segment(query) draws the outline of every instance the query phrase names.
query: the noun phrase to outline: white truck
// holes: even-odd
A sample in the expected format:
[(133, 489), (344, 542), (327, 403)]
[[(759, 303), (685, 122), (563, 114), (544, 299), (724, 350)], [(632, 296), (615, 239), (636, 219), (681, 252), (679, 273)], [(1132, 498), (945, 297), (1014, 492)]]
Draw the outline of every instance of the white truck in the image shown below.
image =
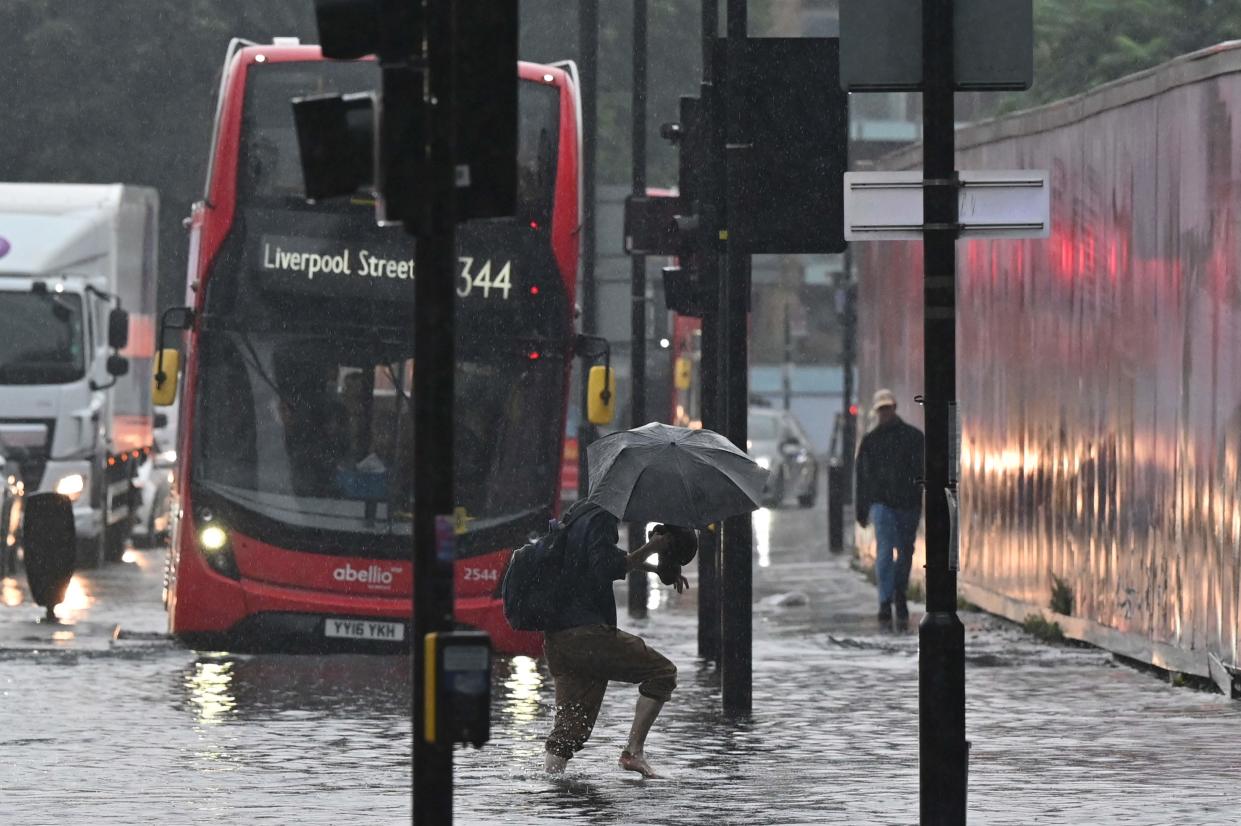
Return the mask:
[(154, 417), (151, 400), (150, 365), (154, 349), (157, 272), (158, 195), (154, 189), (124, 185), (32, 184), (0, 183), (0, 449), (20, 462), (27, 492), (56, 491), (72, 500), (80, 565), (91, 566), (120, 558), (130, 531), (136, 494), (132, 480), (139, 465), (152, 449)]

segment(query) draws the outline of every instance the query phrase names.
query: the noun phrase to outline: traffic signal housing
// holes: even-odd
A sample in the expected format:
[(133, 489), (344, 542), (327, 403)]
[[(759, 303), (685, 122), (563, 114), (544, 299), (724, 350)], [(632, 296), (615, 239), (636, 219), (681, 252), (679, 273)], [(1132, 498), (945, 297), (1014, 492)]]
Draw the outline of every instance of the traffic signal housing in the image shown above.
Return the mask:
[(662, 125), (661, 135), (679, 148), (678, 194), (670, 196), (630, 196), (625, 203), (625, 249), (631, 254), (675, 256), (676, 262), (662, 270), (666, 307), (683, 316), (701, 317), (707, 304), (710, 267), (714, 260), (714, 248), (709, 235), (709, 221), (703, 196), (710, 157), (710, 143), (700, 99), (683, 96), (680, 101), (680, 121)]
[[(491, 0), (487, 3), (446, 2), (427, 9), (408, 0), (314, 0), (322, 53), (328, 59), (360, 59), (374, 54), (383, 72), (381, 89), (368, 95), (325, 95), (293, 100), (307, 198), (313, 199), (367, 193), (376, 196), (377, 219), (382, 223), (403, 223), (414, 229), (428, 213), (425, 161), (431, 113), (452, 123), (457, 220), (512, 216), (517, 210), (517, 52), (518, 24), (516, 0)], [(447, 107), (427, 105), (423, 65), (452, 81)], [(433, 20), (439, 20), (436, 31), (453, 31), (452, 42), (427, 40)], [(428, 17), (432, 14), (452, 15), (452, 19)]]

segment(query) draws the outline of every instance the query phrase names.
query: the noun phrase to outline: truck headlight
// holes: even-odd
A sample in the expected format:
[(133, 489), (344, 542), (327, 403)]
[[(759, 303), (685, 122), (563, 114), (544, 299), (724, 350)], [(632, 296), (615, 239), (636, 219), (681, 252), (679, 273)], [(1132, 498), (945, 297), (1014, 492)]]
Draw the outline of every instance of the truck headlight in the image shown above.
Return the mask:
[(85, 488), (85, 477), (81, 474), (71, 474), (61, 478), (56, 484), (54, 488), (55, 493), (66, 496), (70, 502), (76, 502), (81, 496)]
[(755, 458), (755, 462), (757, 465), (765, 470), (769, 470), (771, 465), (771, 461), (769, 457), (763, 456)]

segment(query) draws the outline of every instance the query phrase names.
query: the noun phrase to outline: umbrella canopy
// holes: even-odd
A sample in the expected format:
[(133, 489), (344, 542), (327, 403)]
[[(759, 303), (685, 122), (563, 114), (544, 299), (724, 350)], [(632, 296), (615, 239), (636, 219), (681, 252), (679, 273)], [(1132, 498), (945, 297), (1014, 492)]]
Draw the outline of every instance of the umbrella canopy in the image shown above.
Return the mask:
[(700, 529), (729, 517), (754, 511), (758, 506), (769, 474), (729, 441), (715, 432), (651, 423), (635, 429), (611, 434), (588, 446), (590, 486), (589, 499), (625, 522), (658, 522)]

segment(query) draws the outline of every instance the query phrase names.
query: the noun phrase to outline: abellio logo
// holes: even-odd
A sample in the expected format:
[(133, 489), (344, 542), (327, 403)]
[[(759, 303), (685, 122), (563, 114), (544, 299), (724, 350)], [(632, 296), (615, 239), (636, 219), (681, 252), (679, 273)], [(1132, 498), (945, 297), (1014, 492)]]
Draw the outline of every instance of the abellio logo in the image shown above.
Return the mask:
[(11, 245), (9, 241), (3, 237), (0, 237), (0, 257), (4, 257), (11, 249)]
[(373, 564), (363, 569), (355, 569), (348, 562), (342, 567), (335, 568), (333, 572), (333, 578), (340, 582), (353, 582), (369, 584), (373, 587), (380, 587), (391, 586), (394, 580), (394, 573), (390, 570), (383, 570), (380, 566)]

